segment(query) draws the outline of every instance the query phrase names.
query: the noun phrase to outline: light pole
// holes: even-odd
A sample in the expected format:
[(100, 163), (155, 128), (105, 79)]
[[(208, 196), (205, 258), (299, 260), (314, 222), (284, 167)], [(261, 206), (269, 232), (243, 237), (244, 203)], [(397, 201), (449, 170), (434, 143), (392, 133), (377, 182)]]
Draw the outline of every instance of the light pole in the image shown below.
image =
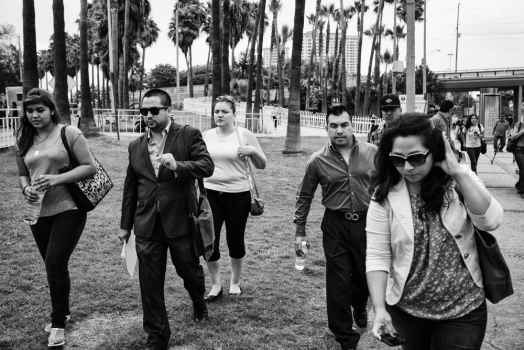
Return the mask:
[(406, 95), (407, 101), (406, 106), (407, 112), (414, 112), (415, 106), (415, 0), (406, 0), (406, 12), (407, 34), (406, 66)]
[(451, 73), (452, 70), (452, 59), (454, 55), (453, 53), (448, 53), (448, 55), (450, 60), (449, 69)]

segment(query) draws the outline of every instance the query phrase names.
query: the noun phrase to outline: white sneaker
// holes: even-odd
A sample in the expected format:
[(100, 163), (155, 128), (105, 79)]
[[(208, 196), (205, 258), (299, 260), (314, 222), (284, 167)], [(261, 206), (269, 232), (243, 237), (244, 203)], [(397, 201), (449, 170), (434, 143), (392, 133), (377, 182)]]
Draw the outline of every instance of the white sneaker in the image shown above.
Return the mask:
[(237, 296), (241, 294), (242, 293), (239, 284), (231, 284), (230, 287), (229, 291), (229, 295), (235, 295)]
[(48, 339), (48, 347), (51, 348), (57, 347), (65, 345), (65, 333), (63, 328), (52, 328), (51, 327), (50, 332)]
[[(50, 333), (52, 326), (52, 324), (51, 323), (47, 323), (44, 328), (45, 332)], [(66, 323), (70, 321), (71, 319), (71, 315), (66, 315)]]

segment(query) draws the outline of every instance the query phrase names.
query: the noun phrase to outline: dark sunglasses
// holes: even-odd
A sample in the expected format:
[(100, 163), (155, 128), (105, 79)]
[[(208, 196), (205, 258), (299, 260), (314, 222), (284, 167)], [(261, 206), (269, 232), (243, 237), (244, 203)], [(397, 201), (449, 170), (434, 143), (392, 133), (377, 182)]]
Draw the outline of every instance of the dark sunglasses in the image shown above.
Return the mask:
[(420, 153), (414, 153), (407, 156), (389, 153), (389, 158), (392, 163), (394, 167), (404, 167), (406, 160), (412, 167), (417, 167), (423, 165), (426, 161), (427, 157), (430, 153), (429, 150), (424, 153), (418, 152)]
[(162, 110), (167, 109), (167, 107), (152, 107), (150, 108), (140, 108), (140, 114), (143, 116), (148, 116), (149, 111), (153, 116), (154, 116), (158, 115), (161, 109)]

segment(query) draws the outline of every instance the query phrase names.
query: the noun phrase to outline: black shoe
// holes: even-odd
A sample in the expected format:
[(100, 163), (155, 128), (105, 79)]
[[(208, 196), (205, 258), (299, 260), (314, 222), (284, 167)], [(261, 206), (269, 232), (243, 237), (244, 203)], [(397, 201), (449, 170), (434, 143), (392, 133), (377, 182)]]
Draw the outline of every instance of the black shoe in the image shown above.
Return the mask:
[(209, 320), (208, 312), (207, 307), (205, 303), (200, 304), (202, 305), (193, 305), (193, 318), (194, 322), (199, 323), (205, 320)]
[(362, 308), (353, 308), (353, 316), (355, 324), (360, 328), (367, 328), (368, 318), (367, 308), (365, 306)]
[(214, 295), (212, 295), (208, 294), (204, 299), (206, 302), (210, 303), (215, 301), (221, 297), (223, 293), (223, 289), (221, 288), (218, 294)]

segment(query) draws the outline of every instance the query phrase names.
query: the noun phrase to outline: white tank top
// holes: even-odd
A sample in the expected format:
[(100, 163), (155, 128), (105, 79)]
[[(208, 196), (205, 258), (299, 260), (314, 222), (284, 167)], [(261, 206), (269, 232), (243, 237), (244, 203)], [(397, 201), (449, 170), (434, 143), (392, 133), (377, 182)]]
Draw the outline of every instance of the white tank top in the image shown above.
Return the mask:
[[(237, 151), (239, 146), (239, 142), (236, 133), (234, 132), (227, 136), (219, 135), (216, 128), (207, 130), (203, 134), (203, 138), (206, 144), (209, 153), (214, 163), (215, 167), (212, 177), (204, 178), (204, 188), (222, 192), (235, 193), (244, 192), (250, 190), (247, 174), (246, 163), (238, 156)], [(250, 131), (246, 129), (238, 127), (240, 136), (244, 145), (246, 143), (244, 135)]]

